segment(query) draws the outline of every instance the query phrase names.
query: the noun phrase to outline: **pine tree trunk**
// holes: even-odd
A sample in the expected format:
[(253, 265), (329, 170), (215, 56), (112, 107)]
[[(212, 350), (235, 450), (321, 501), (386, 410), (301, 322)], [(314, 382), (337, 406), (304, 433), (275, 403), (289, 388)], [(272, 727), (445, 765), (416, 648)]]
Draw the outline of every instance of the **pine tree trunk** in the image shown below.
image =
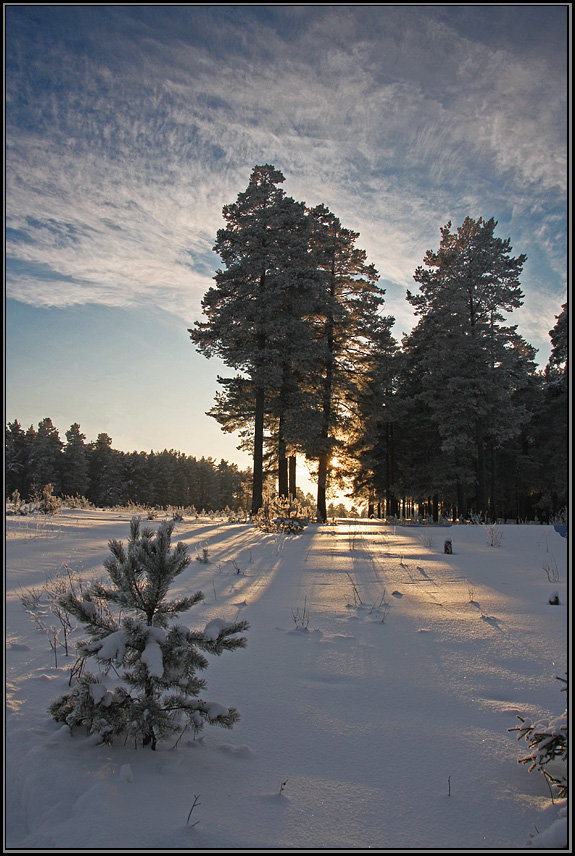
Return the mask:
[(393, 472), (394, 465), (393, 456), (393, 425), (387, 421), (385, 428), (386, 436), (385, 478), (386, 515), (388, 517), (395, 514), (395, 497), (393, 496), (392, 487), (394, 475)]
[(252, 502), (251, 510), (252, 514), (256, 514), (262, 506), (263, 502), (263, 442), (264, 426), (265, 392), (263, 387), (256, 387), (255, 415), (254, 436), (253, 469)]
[(292, 454), (289, 458), (289, 481), (288, 485), (289, 493), (294, 500), (296, 496), (297, 485), (296, 482), (296, 456)]
[[(317, 512), (318, 521), (326, 523), (327, 519), (327, 512), (326, 497), (329, 460), (331, 456), (331, 450), (329, 446), (329, 436), (332, 414), (333, 378), (333, 363), (335, 351), (334, 320), (331, 308), (326, 324), (327, 358), (323, 388), (323, 422), (321, 431), (322, 447), (323, 451), (320, 453), (318, 471)], [(332, 263), (330, 286), (330, 297), (332, 304), (335, 299), (336, 289), (335, 267)]]
[(289, 492), (288, 467), (288, 460), (284, 452), (282, 456), (279, 457), (278, 462), (278, 495), (283, 498), (288, 498)]
[(319, 522), (325, 523), (327, 520), (327, 507), (326, 503), (327, 483), (327, 476), (329, 452), (323, 452), (319, 459), (318, 474), (317, 509), (317, 517)]
[(496, 485), (496, 458), (494, 444), (491, 440), (490, 445), (490, 503), (491, 519), (494, 524), (497, 519), (497, 508)]
[(466, 516), (465, 499), (463, 485), (458, 479), (457, 484), (457, 498), (458, 514), (459, 518), (463, 518)]
[(280, 497), (288, 499), (288, 470), (287, 445), (285, 440), (283, 406), (279, 417), (278, 430), (278, 493)]
[[(152, 750), (156, 750), (156, 736), (152, 725), (150, 725), (143, 739), (143, 746), (147, 746), (150, 745)], [(152, 682), (148, 677), (145, 683), (145, 698), (147, 702), (154, 699), (154, 690)]]
[(485, 443), (483, 426), (478, 424), (476, 429), (477, 443), (477, 510), (487, 516), (488, 511), (487, 504), (486, 464), (485, 455)]
[(282, 382), (279, 400), (278, 439), (278, 493), (280, 497), (287, 499), (289, 494), (288, 473), (287, 444), (285, 434), (285, 417), (288, 395), (287, 388), (289, 377), (289, 366), (285, 361), (282, 366)]

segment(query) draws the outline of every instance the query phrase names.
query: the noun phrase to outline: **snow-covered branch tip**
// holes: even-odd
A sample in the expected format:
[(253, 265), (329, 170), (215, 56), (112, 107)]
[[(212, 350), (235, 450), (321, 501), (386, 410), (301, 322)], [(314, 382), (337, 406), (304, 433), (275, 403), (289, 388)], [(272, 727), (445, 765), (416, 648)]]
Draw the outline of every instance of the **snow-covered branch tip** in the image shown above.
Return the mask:
[[(567, 709), (563, 714), (551, 719), (543, 719), (533, 722), (527, 718), (516, 716), (521, 724), (507, 730), (518, 732), (517, 740), (525, 739), (532, 751), (524, 757), (518, 759), (518, 763), (529, 765), (529, 771), (537, 770), (543, 773), (548, 783), (556, 786), (558, 796), (562, 798), (567, 797), (568, 789), (567, 769), (568, 751), (568, 730)], [(560, 690), (567, 692), (568, 680), (557, 676), (557, 679), (566, 685)]]

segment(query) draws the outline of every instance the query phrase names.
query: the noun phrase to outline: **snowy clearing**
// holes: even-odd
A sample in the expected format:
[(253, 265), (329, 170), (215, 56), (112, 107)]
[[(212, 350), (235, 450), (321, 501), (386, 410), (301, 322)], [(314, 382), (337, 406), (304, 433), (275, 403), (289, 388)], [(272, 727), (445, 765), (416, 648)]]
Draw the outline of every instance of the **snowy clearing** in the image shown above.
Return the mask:
[[(178, 579), (173, 593), (187, 595), (202, 589), (206, 600), (178, 619), (193, 629), (216, 628), (238, 618), (250, 621), (247, 649), (210, 658), (203, 699), (238, 709), (241, 719), (232, 731), (208, 726), (197, 741), (187, 734), (155, 751), (117, 743), (109, 747), (57, 723), (46, 712), (51, 699), (67, 691), (78, 630), (69, 638), (70, 653), (50, 644), (49, 627), (57, 624), (42, 588), (65, 568), (85, 578), (102, 577), (109, 539), (128, 540), (130, 515), (127, 511), (70, 510), (48, 519), (11, 516), (6, 518), (6, 652), (7, 702), (6, 849), (307, 849), (509, 849), (533, 846), (551, 849), (567, 845), (565, 801), (553, 799), (544, 776), (517, 762), (529, 749), (510, 732), (518, 714), (534, 720), (563, 714), (566, 699), (556, 678), (567, 672), (567, 539), (548, 525), (497, 526), (498, 539), (483, 526), (420, 527), (351, 519), (332, 525), (310, 525), (299, 535), (264, 534), (248, 524), (184, 520), (176, 524), (172, 541), (183, 541), (197, 558)], [(444, 539), (452, 540), (453, 553), (444, 554)], [(552, 591), (558, 593), (559, 605), (548, 603)]]

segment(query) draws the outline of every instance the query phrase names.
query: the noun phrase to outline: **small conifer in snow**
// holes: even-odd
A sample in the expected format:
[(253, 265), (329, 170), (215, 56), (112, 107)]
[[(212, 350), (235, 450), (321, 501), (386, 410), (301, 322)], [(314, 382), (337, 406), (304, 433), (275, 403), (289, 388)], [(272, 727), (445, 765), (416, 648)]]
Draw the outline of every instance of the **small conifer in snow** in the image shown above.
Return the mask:
[[(521, 724), (508, 730), (518, 732), (518, 740), (524, 738), (528, 743), (532, 752), (518, 761), (522, 764), (529, 764), (529, 771), (536, 769), (543, 773), (549, 782), (557, 786), (560, 798), (567, 797), (568, 789), (567, 769), (568, 751), (568, 713), (566, 709), (562, 715), (551, 720), (543, 719), (534, 723), (529, 719), (517, 715)], [(558, 680), (566, 685), (561, 690), (567, 692), (567, 680), (557, 676)]]
[(103, 742), (111, 743), (119, 734), (155, 749), (157, 741), (182, 732), (188, 726), (197, 734), (206, 722), (231, 728), (240, 717), (235, 709), (198, 698), (206, 683), (195, 674), (209, 665), (204, 653), (218, 654), (247, 645), (245, 637), (236, 635), (249, 628), (247, 622), (230, 622), (215, 618), (202, 630), (192, 630), (177, 621), (178, 617), (204, 598), (202, 591), (181, 599), (168, 600), (168, 591), (172, 582), (191, 562), (184, 543), (172, 547), (171, 536), (176, 521), (162, 522), (156, 534), (151, 528), (141, 528), (139, 518), (133, 518), (127, 548), (118, 540), (109, 541), (111, 554), (103, 564), (114, 586), (109, 588), (98, 582), (78, 597), (72, 590), (60, 599), (60, 605), (84, 625), (89, 638), (78, 643), (79, 658), (85, 664), (90, 658), (100, 665), (101, 671), (96, 675), (83, 668), (71, 692), (51, 702), (49, 711), (53, 718), (70, 726), (84, 725)]

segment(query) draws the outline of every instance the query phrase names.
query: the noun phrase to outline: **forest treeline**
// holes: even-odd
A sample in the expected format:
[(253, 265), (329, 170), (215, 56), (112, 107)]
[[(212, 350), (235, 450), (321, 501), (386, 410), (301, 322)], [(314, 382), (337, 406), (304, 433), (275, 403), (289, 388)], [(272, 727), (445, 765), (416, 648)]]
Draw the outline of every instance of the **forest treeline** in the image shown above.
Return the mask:
[(45, 418), (35, 427), (31, 426), (25, 431), (17, 420), (8, 424), (6, 430), (5, 493), (10, 498), (16, 490), (21, 498), (30, 500), (41, 497), (44, 486), (51, 485), (55, 497), (84, 497), (97, 507), (111, 507), (133, 503), (146, 506), (194, 508), (198, 510), (219, 511), (227, 508), (233, 511), (247, 510), (251, 489), (251, 470), (240, 470), (236, 464), (203, 457), (199, 459), (173, 450), (125, 453), (112, 448), (112, 438), (101, 432), (95, 442), (87, 442), (78, 423), (74, 423), (66, 433), (64, 442), (50, 418)]
[(208, 358), (216, 354), (235, 374), (218, 378), (220, 386), (211, 413), (225, 431), (237, 431), (253, 456), (252, 513), (262, 508), (265, 473), (274, 472), (279, 496), (294, 494), (295, 457), (303, 455), (317, 478), (317, 517), (326, 520), (328, 487), (346, 479), (353, 496), (365, 498), (373, 515), (418, 514), (459, 518), (475, 514), (487, 518), (545, 519), (560, 512), (567, 503), (567, 304), (562, 306), (551, 334), (551, 357), (543, 372), (535, 364), (536, 351), (505, 318), (524, 303), (519, 279), (527, 256), (512, 257), (510, 240), (495, 236), (496, 221), (468, 218), (454, 231), (450, 222), (441, 229), (439, 249), (428, 251), (413, 276), (419, 290), (406, 292), (418, 322), (398, 343), (391, 334), (394, 318), (384, 313), (384, 290), (378, 285), (379, 274), (356, 243), (359, 235), (348, 229), (323, 204), (311, 209), (284, 194), (282, 173), (270, 164), (253, 168), (247, 189), (222, 210), (225, 226), (218, 231), (214, 248), (223, 262), (202, 302), (203, 316), (189, 331), (192, 342)]

